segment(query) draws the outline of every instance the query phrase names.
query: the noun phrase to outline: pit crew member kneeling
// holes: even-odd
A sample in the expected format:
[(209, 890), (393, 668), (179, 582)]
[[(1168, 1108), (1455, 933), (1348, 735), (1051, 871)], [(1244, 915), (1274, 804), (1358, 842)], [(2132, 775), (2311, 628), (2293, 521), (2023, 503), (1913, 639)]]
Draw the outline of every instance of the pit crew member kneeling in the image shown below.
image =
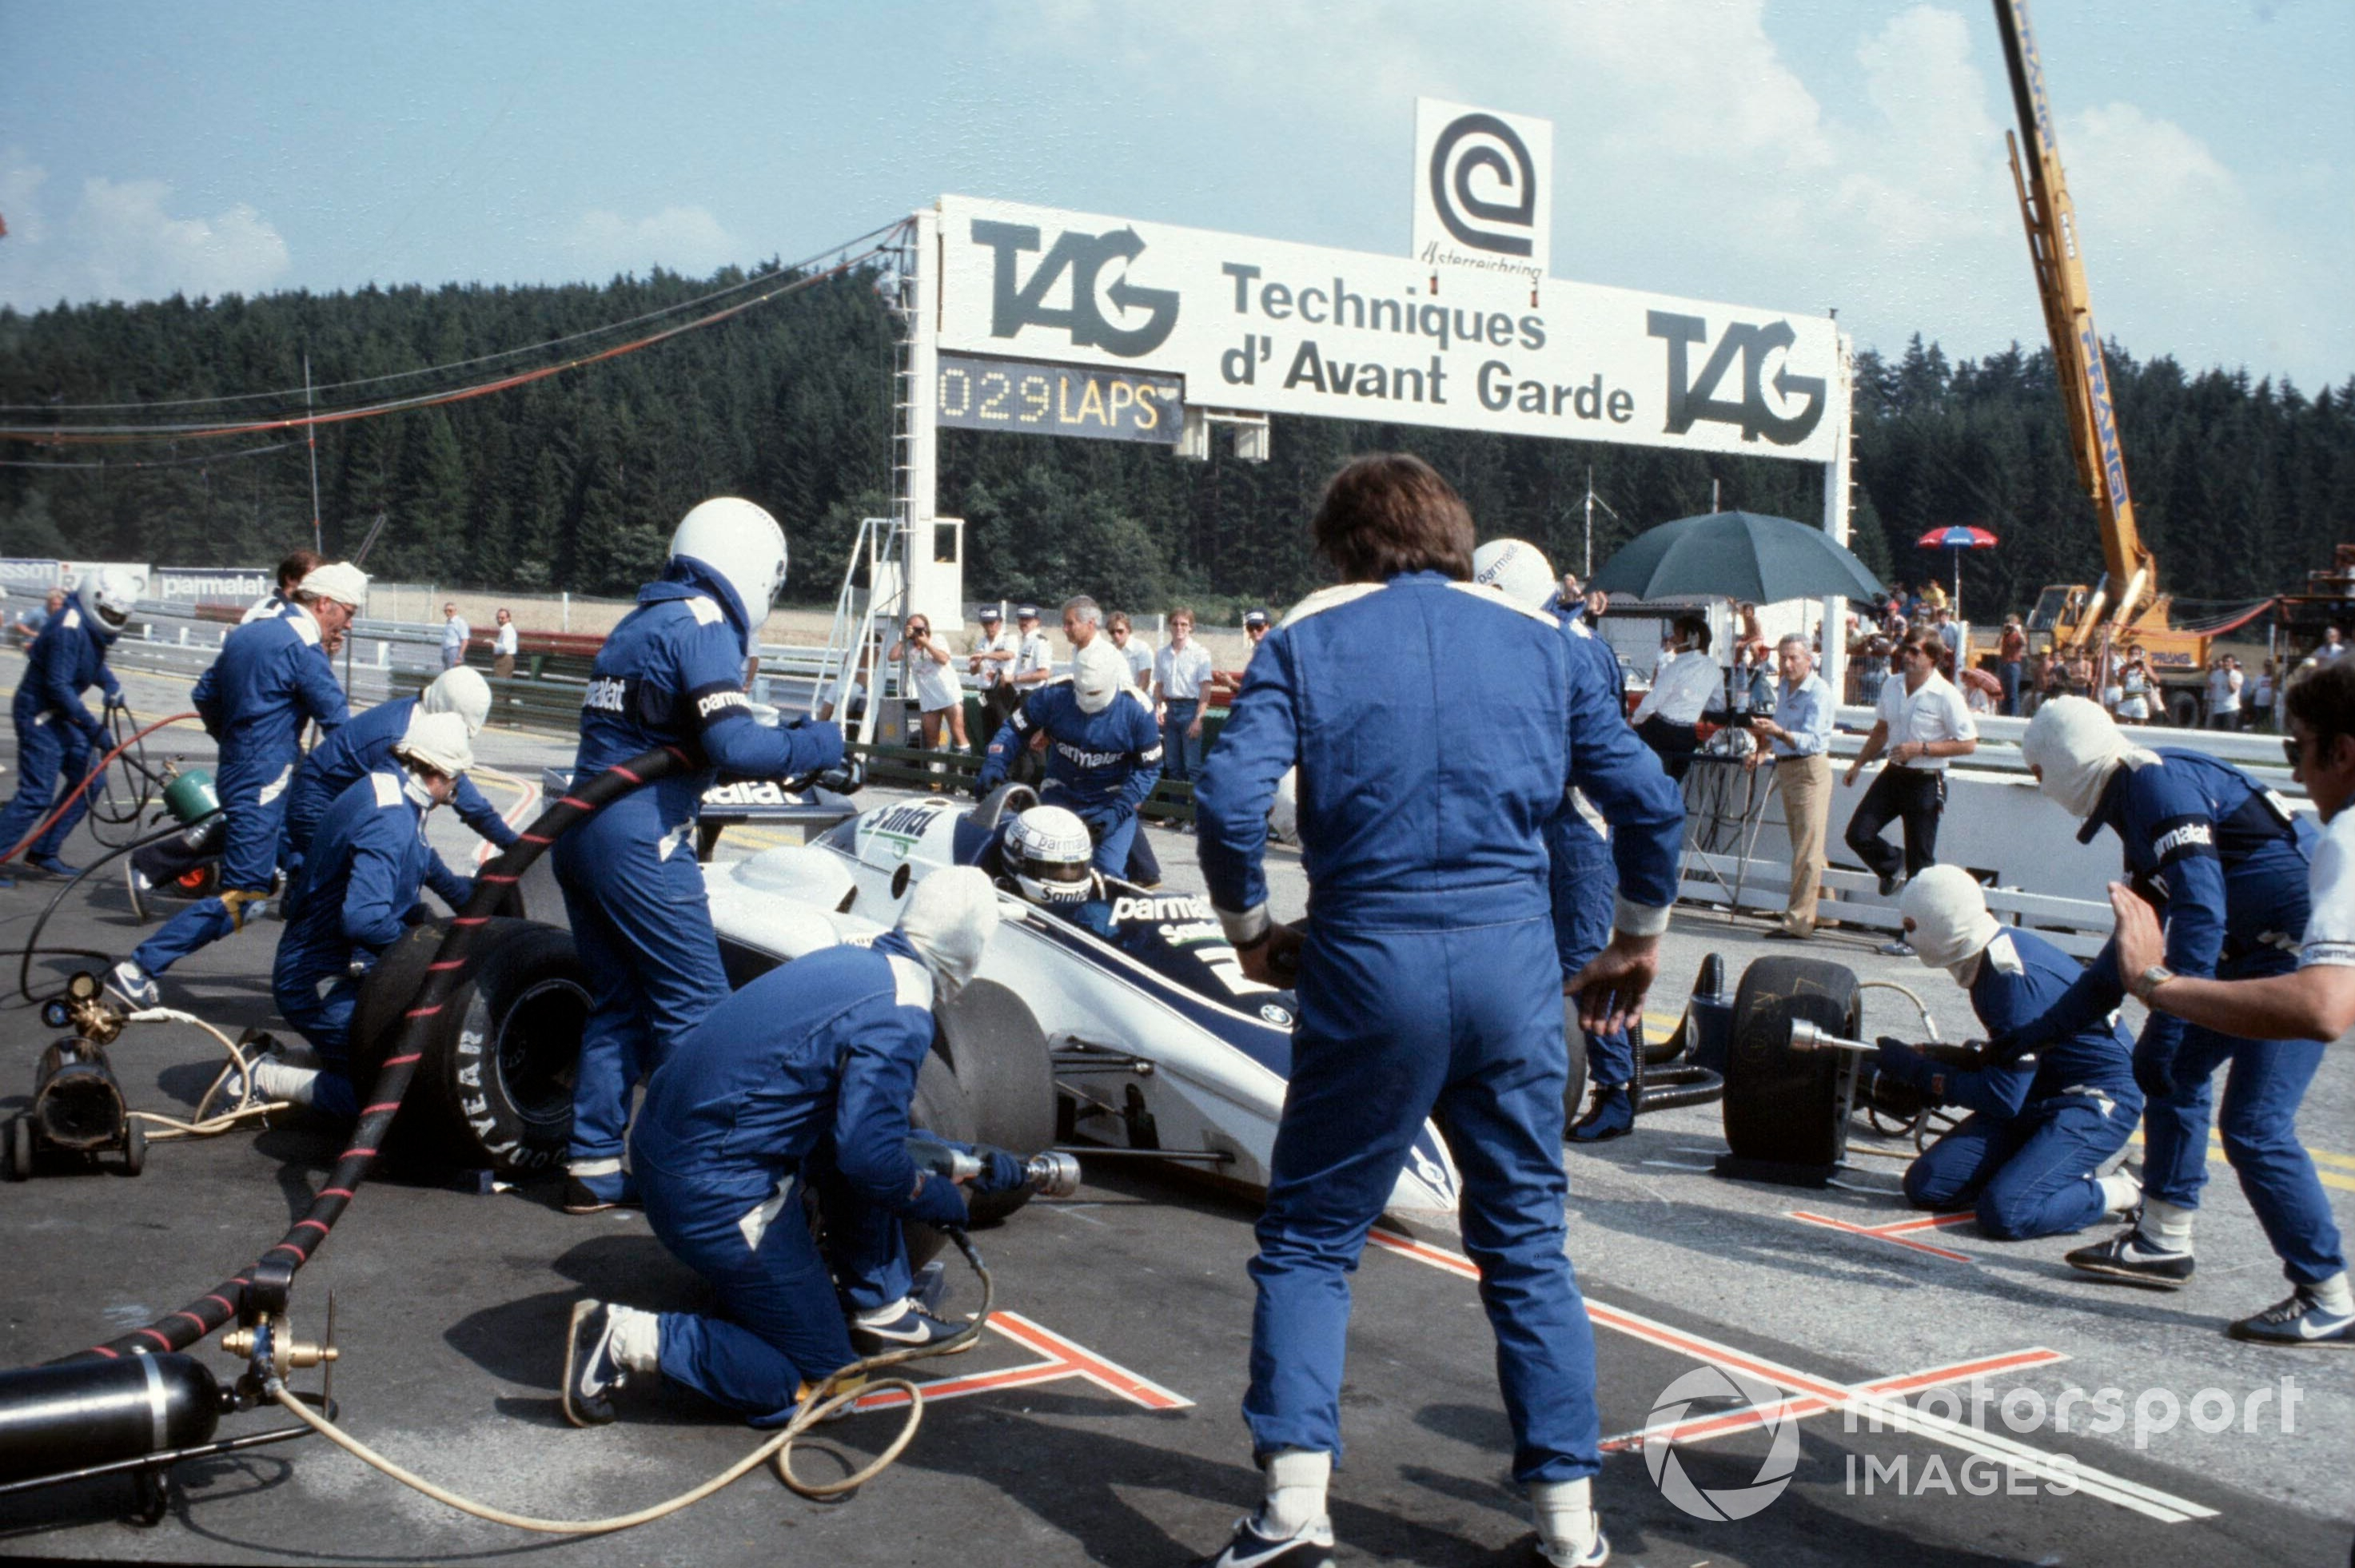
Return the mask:
[[(658, 1313), (589, 1299), (575, 1304), (567, 1348), (563, 1410), (576, 1426), (612, 1421), (615, 1392), (654, 1373), (769, 1426), (788, 1421), (807, 1389), (867, 1352), (942, 1341), (958, 1330), (912, 1301), (902, 1220), (962, 1229), (967, 1203), (952, 1181), (917, 1167), (905, 1148), (919, 1069), (934, 1038), (933, 998), (953, 996), (976, 970), (997, 921), (996, 893), (978, 868), (937, 871), (917, 886), (897, 927), (868, 947), (826, 948), (752, 980), (679, 1040), (652, 1076), (630, 1146), (646, 1216), (659, 1240), (717, 1290), (716, 1314)], [(990, 1150), (976, 1191), (1011, 1190), (1026, 1178), (1014, 1156)], [(823, 1254), (805, 1216), (804, 1191), (815, 1190), (826, 1234)]]
[(1043, 730), (1050, 739), (1041, 802), (1069, 809), (1085, 824), (1094, 843), (1093, 865), (1106, 876), (1124, 876), (1138, 821), (1136, 810), (1152, 793), (1161, 773), (1164, 743), (1151, 714), (1140, 702), (1115, 702), (1131, 679), (1126, 660), (1107, 641), (1088, 642), (1075, 656), (1072, 680), (1041, 687), (1024, 700), (993, 738), (975, 789), (984, 794), (1003, 781), (1033, 735)]
[(349, 1034), (363, 980), (380, 955), (425, 916), (421, 891), (429, 887), (454, 911), (471, 896), (472, 882), (449, 871), (425, 839), (425, 821), (434, 807), (448, 802), (473, 760), (466, 723), (456, 714), (419, 715), (392, 750), (392, 760), (344, 789), (320, 820), (304, 866), (286, 897), (287, 925), (279, 945), (272, 976), (273, 999), (282, 1016), (309, 1042), (314, 1052), (265, 1054), (251, 1068), (256, 1096), (310, 1107), (325, 1115), (349, 1120), (360, 1108), (349, 1069)]
[[(2133, 1080), (2130, 1037), (2106, 1015), (2041, 1047), (2034, 1058), (1974, 1070), (1952, 1067), (1901, 1042), (1883, 1040), (1873, 1065), (1878, 1074), (1921, 1095), (1929, 1105), (1966, 1107), (1972, 1114), (1923, 1151), (1904, 1173), (1904, 1195), (1917, 1207), (1945, 1212), (1976, 1207), (1981, 1229), (1999, 1239), (2017, 1240), (2080, 1231), (2110, 1213), (2131, 1209), (2139, 1198), (2139, 1185), (2121, 1170), (2103, 1174), (2133, 1134), (2144, 1102)], [(1978, 883), (1958, 866), (1927, 867), (1908, 885), (1900, 902), (1908, 938), (1925, 966), (1946, 969), (1967, 992), (1982, 1026), (1998, 1034), (2041, 1014), (2062, 996), (2082, 972), (2082, 966), (2047, 940), (2027, 930), (2005, 929), (1989, 915)]]

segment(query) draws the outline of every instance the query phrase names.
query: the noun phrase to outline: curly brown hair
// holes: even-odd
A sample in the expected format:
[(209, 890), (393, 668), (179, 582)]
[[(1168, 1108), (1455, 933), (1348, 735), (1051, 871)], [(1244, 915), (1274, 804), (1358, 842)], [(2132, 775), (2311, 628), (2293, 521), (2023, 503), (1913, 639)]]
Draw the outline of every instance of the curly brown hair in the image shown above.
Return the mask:
[(1316, 547), (1333, 562), (1345, 581), (1379, 582), (1405, 572), (1434, 570), (1456, 580), (1471, 580), (1475, 531), (1470, 513), (1455, 489), (1425, 461), (1407, 453), (1375, 453), (1354, 460), (1329, 481), (1311, 527)]

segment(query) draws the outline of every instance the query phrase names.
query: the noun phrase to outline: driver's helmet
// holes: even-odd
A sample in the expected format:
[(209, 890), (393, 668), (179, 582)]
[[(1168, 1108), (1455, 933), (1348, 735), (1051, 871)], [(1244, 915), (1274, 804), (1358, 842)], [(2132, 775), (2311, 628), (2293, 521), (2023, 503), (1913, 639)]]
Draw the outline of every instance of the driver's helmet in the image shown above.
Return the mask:
[(1074, 904), (1085, 901), (1093, 892), (1092, 870), (1093, 845), (1084, 823), (1072, 812), (1061, 807), (1039, 805), (1025, 810), (1005, 829), (1000, 855), (1003, 869), (1013, 876), (1024, 896), (1041, 905)]

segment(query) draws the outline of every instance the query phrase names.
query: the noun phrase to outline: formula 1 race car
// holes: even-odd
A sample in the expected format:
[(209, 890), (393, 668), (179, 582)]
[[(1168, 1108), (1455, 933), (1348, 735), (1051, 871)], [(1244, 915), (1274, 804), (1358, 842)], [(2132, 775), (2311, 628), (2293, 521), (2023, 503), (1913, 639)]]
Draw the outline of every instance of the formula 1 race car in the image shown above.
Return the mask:
[[(1001, 926), (975, 980), (939, 1010), (940, 1033), (919, 1085), (913, 1119), (932, 1131), (1028, 1152), (1068, 1142), (1114, 1157), (1182, 1163), (1229, 1187), (1263, 1191), (1288, 1070), (1295, 998), (1248, 980), (1205, 900), (1106, 880), (1103, 897), (1058, 912), (1028, 903), (1001, 879)], [(522, 1174), (560, 1161), (569, 1124), (570, 1059), (587, 1008), (586, 982), (565, 931), (533, 920), (497, 921), (487, 956), (433, 1034), (397, 1129), (409, 1150), (439, 1162)], [(977, 807), (945, 797), (898, 800), (845, 817), (808, 842), (704, 864), (713, 921), (733, 986), (822, 947), (870, 941), (895, 923), (915, 882), (942, 866), (975, 863), (993, 871), (1000, 827), (1036, 799), (1026, 786), (1007, 785)], [(1460, 1180), (1439, 1131), (1426, 1123), (1394, 1188), (1391, 1207), (1403, 1212), (1453, 1212)], [(384, 1040), (432, 946), (422, 936), (389, 953), (365, 991), (355, 1042)], [(561, 919), (561, 904), (527, 877), (522, 899), (530, 915)]]

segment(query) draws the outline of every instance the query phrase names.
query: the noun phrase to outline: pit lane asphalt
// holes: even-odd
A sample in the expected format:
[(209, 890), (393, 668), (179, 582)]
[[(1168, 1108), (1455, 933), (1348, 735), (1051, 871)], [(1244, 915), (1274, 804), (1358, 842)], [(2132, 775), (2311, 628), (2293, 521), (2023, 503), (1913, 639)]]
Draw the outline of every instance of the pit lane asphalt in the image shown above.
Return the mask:
[[(1572, 1155), (1571, 1249), (1595, 1312), (1605, 1434), (1642, 1430), (1671, 1382), (1712, 1363), (1760, 1373), (1793, 1396), (1799, 1452), (1788, 1489), (1748, 1519), (1704, 1521), (1669, 1503), (1632, 1446), (1609, 1456), (1597, 1493), (1620, 1563), (2343, 1563), (2355, 1488), (2355, 1356), (2264, 1351), (2223, 1339), (2222, 1323), (2284, 1294), (2275, 1263), (2224, 1166), (2212, 1165), (2195, 1283), (2173, 1297), (2081, 1283), (2059, 1260), (2075, 1239), (2000, 1245), (1958, 1224), (1883, 1238), (1789, 1217), (1796, 1210), (1862, 1228), (1913, 1218), (1893, 1195), (1898, 1161), (1859, 1157), (1846, 1188), (1810, 1193), (1727, 1182), (1699, 1171), (1723, 1146), (1714, 1106), (1647, 1116), (1634, 1137)], [(922, 1370), (940, 1378), (996, 1372), (1005, 1387), (932, 1404), (910, 1454), (850, 1503), (805, 1503), (762, 1471), (685, 1515), (613, 1538), (553, 1542), (459, 1518), (314, 1439), (181, 1467), (170, 1518), (152, 1531), (119, 1524), (129, 1486), (104, 1481), (0, 1504), (0, 1553), (170, 1562), (438, 1562), (526, 1552), (577, 1563), (1176, 1563), (1214, 1546), (1256, 1490), (1238, 1409), (1250, 1327), (1251, 1206), (1175, 1178), (1096, 1162), (1078, 1200), (1034, 1205), (979, 1240), (1011, 1320), (969, 1356)], [(582, 1293), (669, 1308), (702, 1298), (634, 1214), (564, 1217), (546, 1188), (494, 1196), (374, 1181), (296, 1285), (298, 1328), (314, 1334), (332, 1287), (345, 1356), (335, 1383), (350, 1429), (416, 1469), (504, 1507), (551, 1515), (608, 1514), (678, 1492), (749, 1449), (756, 1436), (674, 1393), (626, 1395), (621, 1422), (594, 1433), (565, 1427), (555, 1401), (566, 1309)], [(1358, 1277), (1343, 1467), (1332, 1493), (1342, 1562), (1499, 1564), (1530, 1561), (1485, 1322), (1447, 1227), (1370, 1250)], [(242, 1266), (305, 1205), (337, 1147), (330, 1133), (293, 1121), (265, 1132), (153, 1148), (144, 1177), (61, 1173), (0, 1187), (0, 1236), (8, 1250), (0, 1365), (44, 1361), (142, 1324)], [(1957, 1427), (1877, 1432), (1828, 1405), (1858, 1387), (1977, 1361), (1994, 1362), (1975, 1431), (1964, 1384)], [(229, 1029), (269, 1022), (267, 921), (176, 969), (165, 997)], [(183, 1110), (212, 1077), (211, 1044), (193, 1030), (139, 1025), (112, 1053), (134, 1106)], [(2342, 1041), (2309, 1095), (2302, 1122), (2343, 1224), (2355, 1229), (2355, 1072)], [(2131, 1413), (2139, 1395), (2222, 1389), (2235, 1408), (2287, 1375), (2299, 1384), (2294, 1432), (2280, 1432), (2277, 1397), (2248, 1430), (2203, 1435), (2184, 1420), (2135, 1446)], [(1755, 922), (1680, 913), (1652, 1013), (1674, 1015), (1705, 952), (1721, 951), (1732, 974), (1765, 951)], [(45, 941), (122, 952), (138, 940), (117, 877), (101, 876), (70, 894)], [(2048, 1406), (2070, 1387), (2121, 1390), (2128, 1425), (2115, 1435), (2007, 1425), (2001, 1398), (2033, 1391)], [(1815, 954), (1917, 989), (1951, 1038), (1966, 1032), (1963, 996), (1943, 976), (1832, 937)], [(1770, 1449), (1756, 1428), (1676, 1446), (1675, 1460), (1701, 1489), (1747, 1488)], [(879, 1447), (898, 1418), (878, 1412), (826, 1429), (803, 1452), (806, 1474)], [(16, 1047), (0, 1081), (0, 1113), (23, 1105), (44, 1031), (23, 1007), (0, 1022)], [(2060, 1454), (2107, 1479), (2067, 1496), (2030, 1470), (2009, 1481), (1982, 1456), (2000, 1444), (2026, 1461)], [(0, 895), (0, 946), (19, 942), (55, 885), (32, 875)], [(527, 778), (569, 746), (502, 734), (484, 737), (483, 759)], [(1156, 833), (1172, 888), (1199, 888), (1187, 838)], [(176, 712), (186, 686), (133, 676), (134, 707)], [(1913, 1032), (1902, 1001), (1870, 992), (1868, 1027)], [(1296, 863), (1273, 874), (1278, 912), (1299, 908)], [(162, 747), (200, 758), (211, 748), (191, 729)], [(437, 817), (437, 839), (454, 860), (468, 840)], [(977, 1293), (961, 1277), (951, 1306), (970, 1310)]]

